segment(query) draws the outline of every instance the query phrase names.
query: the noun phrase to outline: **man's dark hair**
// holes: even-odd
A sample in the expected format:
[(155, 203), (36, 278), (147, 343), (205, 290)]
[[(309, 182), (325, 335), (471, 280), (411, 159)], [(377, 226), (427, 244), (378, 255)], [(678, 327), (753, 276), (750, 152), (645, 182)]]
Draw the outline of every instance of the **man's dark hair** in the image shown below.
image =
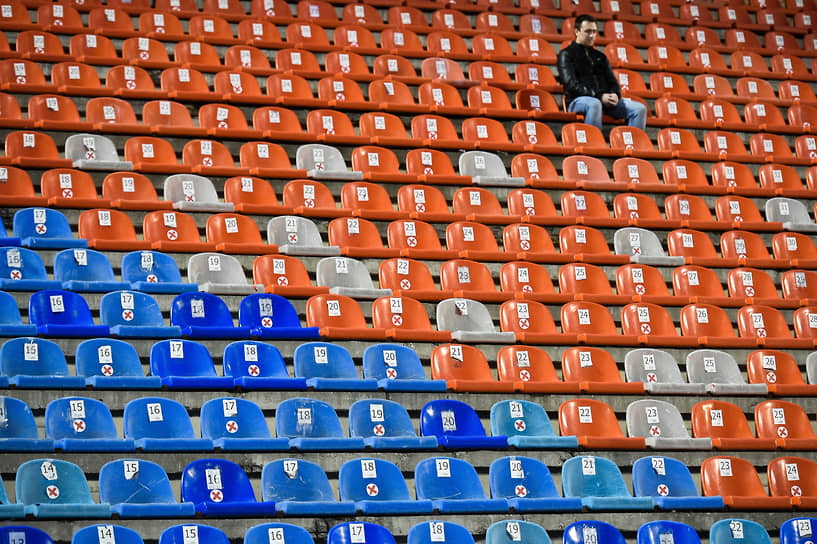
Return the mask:
[(596, 20), (594, 16), (587, 14), (582, 14), (577, 17), (574, 23), (574, 28), (577, 32), (581, 28), (584, 22), (596, 23)]

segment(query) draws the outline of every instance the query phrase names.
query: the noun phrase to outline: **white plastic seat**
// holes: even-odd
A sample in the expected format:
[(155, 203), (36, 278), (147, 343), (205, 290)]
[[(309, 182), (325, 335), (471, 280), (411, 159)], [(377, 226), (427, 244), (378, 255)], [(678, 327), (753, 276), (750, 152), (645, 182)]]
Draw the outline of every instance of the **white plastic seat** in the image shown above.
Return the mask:
[(109, 138), (100, 135), (84, 133), (78, 133), (68, 137), (65, 142), (65, 152), (66, 158), (72, 160), (75, 168), (86, 170), (125, 171), (133, 170), (133, 164), (129, 161), (121, 161), (115, 145)]
[(614, 243), (615, 253), (619, 255), (629, 255), (631, 263), (654, 265), (679, 266), (684, 264), (684, 256), (667, 256), (657, 235), (652, 231), (635, 227), (626, 227), (617, 230), (614, 235)]
[(632, 437), (644, 437), (647, 447), (655, 449), (712, 449), (712, 443), (710, 438), (691, 438), (682, 417), (676, 406), (668, 402), (650, 399), (642, 399), (631, 402), (626, 408), (626, 423), (628, 435)]
[(382, 289), (376, 288), (364, 263), (354, 259), (336, 256), (323, 258), (318, 263), (316, 269), (317, 286), (329, 286), (331, 294), (343, 295), (359, 299), (375, 299), (384, 296), (390, 296), (392, 293), (391, 289)]
[(705, 385), (701, 383), (686, 383), (675, 359), (669, 352), (650, 348), (638, 348), (625, 353), (625, 374), (628, 382), (643, 382), (645, 391), (655, 394), (681, 394), (700, 395), (705, 393)]
[(267, 226), (267, 235), (268, 243), (277, 245), (280, 253), (291, 255), (340, 255), (340, 248), (336, 246), (328, 246), (324, 245), (317, 227), (311, 220), (297, 216), (279, 216), (269, 220)]
[(700, 349), (687, 354), (686, 367), (690, 383), (704, 383), (707, 393), (718, 394), (763, 395), (768, 393), (767, 384), (747, 384), (743, 377), (736, 361), (731, 354), (723, 351), (708, 349)]
[(483, 151), (467, 151), (459, 155), (459, 173), (463, 176), (470, 176), (474, 185), (511, 186), (516, 187), (525, 186), (525, 179), (521, 177), (509, 177), (501, 158), (496, 154)]
[(246, 294), (258, 292), (264, 292), (264, 286), (260, 284), (249, 284), (241, 264), (235, 256), (209, 252), (192, 255), (188, 260), (187, 266), (188, 282), (197, 283), (200, 291), (218, 294)]
[(232, 202), (221, 202), (213, 184), (207, 177), (191, 174), (174, 174), (165, 179), (164, 186), (164, 199), (173, 202), (174, 209), (185, 211), (216, 212), (234, 212), (234, 206)]
[(463, 342), (482, 343), (512, 343), (516, 341), (515, 333), (511, 332), (497, 332), (489, 312), (482, 303), (470, 299), (458, 298), (442, 300), (437, 306), (436, 313), (437, 330), (450, 330), (452, 339)]
[(767, 200), (765, 204), (765, 214), (767, 222), (782, 222), (785, 230), (792, 231), (813, 233), (817, 231), (817, 224), (810, 217), (806, 205), (800, 200), (782, 197), (776, 197)]
[(306, 170), (308, 177), (315, 179), (358, 180), (363, 179), (363, 172), (349, 170), (339, 149), (321, 144), (307, 144), (299, 147), (296, 153), (296, 168)]

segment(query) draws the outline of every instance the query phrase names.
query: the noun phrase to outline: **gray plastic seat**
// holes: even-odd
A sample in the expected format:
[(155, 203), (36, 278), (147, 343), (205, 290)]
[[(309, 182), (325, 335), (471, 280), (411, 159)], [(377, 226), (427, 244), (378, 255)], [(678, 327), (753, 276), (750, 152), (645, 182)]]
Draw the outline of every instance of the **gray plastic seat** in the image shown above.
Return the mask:
[(718, 394), (763, 395), (768, 393), (767, 384), (747, 384), (733, 356), (729, 353), (723, 351), (707, 349), (700, 349), (687, 354), (686, 367), (690, 383), (704, 383), (707, 393)]
[(664, 401), (649, 399), (642, 399), (630, 403), (626, 410), (626, 423), (628, 435), (632, 437), (644, 437), (647, 447), (655, 449), (712, 449), (712, 443), (710, 438), (691, 438), (682, 417), (675, 405)]
[(783, 223), (784, 230), (803, 232), (817, 232), (817, 224), (811, 218), (809, 214), (808, 209), (802, 201), (794, 199), (782, 197), (774, 197), (766, 201), (765, 206), (766, 221), (771, 222), (778, 221)]
[(188, 282), (197, 283), (200, 291), (218, 294), (246, 294), (264, 291), (264, 286), (260, 284), (249, 284), (240, 261), (234, 256), (217, 253), (201, 253), (190, 256), (187, 265)]
[(107, 137), (100, 135), (84, 133), (70, 135), (65, 142), (65, 152), (66, 158), (72, 160), (74, 167), (84, 170), (129, 171), (133, 169), (133, 164), (129, 161), (120, 160), (115, 144)]
[(626, 227), (617, 230), (614, 235), (614, 246), (616, 255), (630, 255), (630, 262), (643, 264), (677, 266), (683, 265), (685, 261), (683, 256), (667, 256), (657, 235), (652, 231), (641, 228), (631, 227)]
[(232, 202), (221, 202), (213, 184), (207, 177), (191, 174), (175, 174), (166, 178), (164, 184), (164, 199), (172, 202), (174, 209), (186, 211), (217, 212), (230, 212), (235, 210)]
[(307, 144), (299, 147), (296, 153), (296, 168), (306, 170), (309, 178), (318, 179), (359, 180), (363, 179), (363, 172), (349, 170), (339, 149), (321, 144)]
[(700, 395), (705, 393), (705, 385), (701, 383), (687, 383), (682, 374), (674, 357), (666, 351), (650, 348), (640, 348), (626, 352), (624, 361), (626, 378), (628, 382), (643, 382), (645, 391), (655, 394), (681, 394)]
[(444, 300), (438, 303), (436, 310), (436, 320), (438, 330), (449, 330), (453, 339), (460, 342), (481, 343), (514, 343), (516, 339), (514, 332), (497, 332), (489, 312), (482, 303), (470, 299), (457, 298)]
[(316, 225), (309, 219), (296, 216), (280, 216), (269, 219), (267, 226), (267, 235), (268, 243), (277, 245), (280, 253), (291, 255), (340, 255), (340, 248), (336, 246), (324, 246), (320, 233)]
[(807, 379), (809, 384), (817, 384), (817, 351), (811, 353), (807, 356), (806, 361)]
[(459, 155), (459, 174), (465, 176), (470, 176), (474, 185), (511, 186), (516, 187), (525, 185), (525, 179), (521, 177), (509, 177), (501, 158), (496, 154), (484, 151), (467, 151)]
[(345, 257), (334, 256), (321, 259), (316, 266), (316, 280), (318, 286), (329, 286), (331, 294), (343, 295), (359, 299), (374, 299), (384, 296), (390, 296), (392, 293), (391, 289), (381, 289), (375, 287), (365, 264), (357, 260)]

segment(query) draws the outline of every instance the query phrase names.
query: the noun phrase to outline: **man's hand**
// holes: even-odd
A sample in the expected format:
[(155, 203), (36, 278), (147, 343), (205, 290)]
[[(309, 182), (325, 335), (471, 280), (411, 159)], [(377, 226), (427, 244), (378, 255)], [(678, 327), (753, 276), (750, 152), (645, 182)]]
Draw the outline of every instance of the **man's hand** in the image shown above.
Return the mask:
[(606, 107), (615, 107), (618, 103), (619, 99), (616, 93), (604, 93), (601, 98), (602, 105)]

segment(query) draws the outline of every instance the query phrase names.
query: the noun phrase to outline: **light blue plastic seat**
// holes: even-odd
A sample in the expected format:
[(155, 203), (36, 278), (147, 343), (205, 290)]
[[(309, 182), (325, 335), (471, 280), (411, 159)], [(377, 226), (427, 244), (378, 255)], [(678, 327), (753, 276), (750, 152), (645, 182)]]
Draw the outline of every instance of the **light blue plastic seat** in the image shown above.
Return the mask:
[(200, 417), (202, 437), (211, 439), (216, 449), (226, 451), (285, 451), (290, 449), (288, 438), (272, 438), (263, 413), (260, 407), (252, 401), (238, 398), (224, 397), (209, 400), (202, 405)]
[(289, 376), (284, 360), (279, 350), (271, 344), (247, 340), (243, 340), (230, 343), (225, 347), (223, 355), (223, 372), (225, 376), (232, 376), (236, 387), (245, 390), (306, 390), (306, 378), (293, 378)]
[(409, 531), (406, 544), (474, 544), (474, 539), (469, 530), (462, 526), (456, 523), (448, 521), (432, 520), (416, 524)]
[(196, 512), (206, 516), (218, 516), (263, 517), (275, 514), (275, 502), (257, 502), (249, 477), (240, 466), (230, 461), (218, 459), (201, 459), (189, 463), (182, 472), (181, 487), (182, 501), (193, 502), (196, 506)]
[(573, 523), (567, 526), (563, 534), (563, 544), (627, 544), (625, 539), (619, 530), (614, 526), (608, 523), (602, 521), (588, 520), (582, 520)]
[(176, 294), (184, 292), (198, 291), (197, 284), (184, 282), (177, 264), (171, 256), (157, 251), (134, 251), (123, 256), (121, 267), (122, 280), (130, 283), (132, 289), (148, 293)]
[(33, 293), (29, 301), (29, 322), (37, 326), (38, 333), (46, 336), (75, 337), (100, 337), (109, 335), (109, 330), (107, 326), (95, 324), (89, 307), (84, 298), (79, 294), (63, 290), (44, 290)]
[(8, 383), (19, 388), (56, 389), (84, 389), (85, 378), (70, 375), (66, 360), (61, 347), (56, 343), (49, 340), (30, 337), (22, 337), (6, 341), (0, 348), (0, 372), (8, 378)]
[(221, 338), (250, 339), (250, 327), (235, 327), (229, 307), (223, 300), (214, 294), (202, 292), (188, 292), (177, 295), (172, 302), (171, 307), (170, 321), (172, 325), (181, 327), (183, 335), (192, 338)]
[(100, 524), (81, 528), (75, 532), (72, 538), (71, 544), (105, 544), (109, 543), (122, 544), (143, 544), (143, 540), (139, 533), (130, 528), (116, 525), (106, 525)]
[(116, 280), (111, 264), (108, 259), (103, 253), (90, 249), (74, 248), (64, 250), (57, 253), (54, 258), (54, 279), (62, 283), (62, 289), (78, 292), (106, 292), (131, 288), (130, 283)]
[(633, 464), (632, 475), (634, 494), (638, 497), (652, 497), (656, 506), (663, 510), (721, 510), (725, 507), (722, 496), (710, 496), (704, 497), (700, 495), (688, 467), (682, 462), (674, 458), (657, 456), (648, 456), (636, 460)]
[(121, 290), (108, 293), (103, 296), (100, 302), (100, 323), (109, 327), (112, 335), (124, 338), (176, 338), (182, 336), (181, 327), (166, 325), (160, 308), (157, 301), (150, 295), (136, 291)]
[(163, 386), (173, 389), (209, 389), (232, 390), (235, 382), (231, 376), (218, 376), (211, 355), (204, 345), (194, 341), (179, 339), (160, 340), (152, 346), (150, 354), (150, 367), (151, 375), (161, 377)]
[(300, 345), (296, 348), (293, 356), (295, 377), (305, 378), (309, 387), (318, 390), (371, 391), (377, 391), (377, 381), (372, 379), (361, 379), (349, 352), (344, 346), (323, 342), (311, 342)]
[(264, 339), (316, 339), (320, 337), (318, 327), (302, 327), (300, 319), (297, 312), (289, 300), (279, 295), (264, 293), (255, 293), (245, 297), (239, 304), (239, 326), (250, 328), (252, 336)]
[(540, 461), (529, 457), (517, 456), (510, 456), (497, 459), (492, 462), (489, 469), (489, 477), (491, 496), (497, 498), (505, 498), (514, 512), (559, 511), (581, 511), (582, 507), (581, 499), (574, 497), (561, 497), (550, 473), (546, 465)]
[(394, 537), (386, 528), (376, 524), (367, 522), (344, 522), (331, 528), (327, 536), (327, 544), (351, 544), (359, 542), (367, 543), (388, 544), (395, 544)]
[(99, 474), (99, 491), (101, 500), (110, 503), (112, 512), (122, 518), (177, 518), (194, 517), (196, 507), (190, 502), (178, 503), (164, 468), (154, 462), (137, 459), (118, 459), (103, 465)]
[(12, 397), (0, 396), (0, 452), (19, 451), (46, 452), (54, 451), (53, 440), (40, 438), (39, 433), (34, 416), (29, 406), (23, 401)]
[(304, 516), (334, 516), (355, 514), (355, 506), (353, 501), (338, 501), (335, 497), (330, 483), (323, 469), (318, 465), (307, 460), (287, 458), (274, 460), (264, 466), (262, 472), (262, 493), (264, 501), (274, 501), (277, 511), (285, 515)]
[(118, 436), (116, 426), (110, 411), (104, 403), (95, 399), (79, 397), (65, 397), (48, 402), (45, 413), (45, 426), (46, 436), (54, 440), (55, 449), (70, 452), (135, 452), (134, 440), (124, 439)]
[(190, 419), (184, 406), (176, 401), (168, 398), (148, 397), (131, 400), (127, 403), (124, 410), (124, 421), (125, 437), (134, 439), (137, 448), (146, 451), (213, 451), (213, 442), (206, 438), (198, 438), (195, 433)]
[(810, 517), (800, 517), (787, 520), (781, 524), (779, 536), (780, 544), (806, 544), (809, 542), (813, 542), (815, 537), (814, 533), (817, 528), (817, 519)]
[(433, 501), (434, 509), (442, 513), (465, 513), (506, 512), (510, 509), (508, 502), (504, 499), (496, 498), (490, 499), (486, 496), (478, 475), (472, 465), (466, 461), (461, 459), (444, 457), (435, 457), (422, 460), (416, 465), (414, 479), (417, 499), (429, 499)]
[(290, 446), (302, 451), (339, 450), (362, 450), (365, 446), (364, 439), (357, 437), (346, 437), (337, 414), (332, 406), (323, 401), (307, 398), (291, 398), (283, 401), (277, 406), (275, 415), (277, 436), (289, 438)]
[(753, 521), (744, 519), (731, 518), (717, 521), (711, 526), (709, 534), (709, 544), (743, 544), (747, 543), (758, 544), (771, 544), (771, 540), (765, 528), (758, 523)]
[(397, 402), (381, 399), (361, 399), (353, 403), (349, 409), (349, 421), (350, 437), (362, 437), (367, 448), (393, 450), (400, 449), (437, 449), (438, 445), (436, 437), (430, 436), (417, 436), (411, 419), (405, 408)]
[(509, 446), (519, 449), (578, 449), (578, 440), (576, 436), (556, 436), (547, 413), (542, 406), (532, 401), (520, 400), (504, 400), (496, 403), (491, 407), (490, 418), (491, 434), (495, 436), (507, 436)]
[(229, 540), (224, 532), (215, 527), (204, 525), (179, 525), (167, 528), (161, 533), (158, 543), (161, 544), (229, 544)]
[(630, 492), (619, 469), (613, 461), (605, 458), (590, 456), (580, 456), (567, 459), (562, 466), (562, 480), (564, 497), (580, 497), (584, 506), (591, 510), (653, 510), (653, 502), (651, 497), (633, 497)]
[[(17, 302), (13, 296), (3, 291), (0, 291), (0, 337), (32, 336), (37, 334), (37, 326), (33, 324), (23, 324), (22, 319)], [(7, 383), (0, 376), (0, 386), (6, 387)]]
[(96, 503), (91, 496), (89, 487), (83, 470), (75, 464), (67, 461), (55, 459), (36, 459), (25, 462), (18, 467), (15, 480), (15, 493), (17, 503), (25, 505), (25, 512), (38, 518), (111, 518), (110, 504)]
[(441, 446), (450, 449), (507, 449), (508, 443), (506, 436), (487, 436), (480, 419), (475, 410), (469, 405), (461, 401), (450, 399), (439, 399), (427, 402), (421, 410), (420, 423), (421, 435), (426, 436), (435, 436)]
[(14, 235), (20, 238), (22, 246), (32, 248), (43, 249), (88, 248), (87, 240), (74, 238), (73, 233), (66, 217), (59, 211), (47, 208), (26, 208), (16, 212), (13, 219), (13, 227)]
[(487, 530), (486, 535), (486, 544), (510, 544), (514, 542), (520, 542), (523, 544), (551, 544), (551, 540), (544, 528), (537, 524), (532, 522), (520, 520), (504, 520), (493, 523)]
[(145, 376), (140, 359), (134, 347), (130, 344), (121, 340), (105, 338), (85, 340), (77, 346), (75, 360), (77, 375), (85, 377), (87, 386), (104, 389), (161, 389), (161, 378), (157, 376)]
[[(701, 544), (701, 541), (696, 531), (690, 526), (684, 523), (674, 521), (656, 520), (644, 524), (638, 529), (637, 536), (637, 544), (663, 544), (668, 541), (673, 542), (673, 544)], [(672, 535), (670, 541), (667, 535)]]
[(38, 528), (29, 526), (22, 526), (11, 525), (0, 527), (0, 542), (8, 543), (23, 542), (26, 544), (54, 544), (52, 538), (44, 531)]
[(433, 391), (442, 392), (447, 390), (445, 380), (433, 380), (427, 379), (422, 363), (414, 350), (406, 346), (395, 344), (382, 343), (367, 347), (363, 354), (363, 374), (366, 379), (377, 379), (378, 388), (388, 391)]
[[(6, 492), (2, 478), (0, 478), (0, 519), (4, 520), (13, 519), (21, 519), (26, 517), (25, 504), (19, 504), (11, 503)], [(0, 542), (12, 542), (15, 540), (9, 538), (8, 529), (15, 529), (14, 525), (6, 527), (0, 527)], [(42, 542), (39, 540), (33, 540), (29, 542)], [(51, 542), (49, 537), (48, 542)]]
[(411, 497), (403, 475), (398, 466), (388, 460), (365, 458), (349, 460), (342, 465), (339, 472), (339, 481), (340, 497), (342, 501), (354, 501), (357, 512), (367, 515), (375, 515), (430, 514), (434, 510), (431, 500), (415, 500)]
[(285, 523), (267, 523), (252, 527), (245, 533), (244, 540), (244, 544), (268, 544), (272, 541), (279, 541), (288, 544), (314, 544), (314, 540), (307, 530), (299, 526)]
[(0, 289), (12, 291), (34, 291), (46, 289), (60, 289), (62, 284), (56, 280), (49, 280), (47, 274), (43, 260), (37, 252), (29, 249), (16, 247), (0, 247)]

